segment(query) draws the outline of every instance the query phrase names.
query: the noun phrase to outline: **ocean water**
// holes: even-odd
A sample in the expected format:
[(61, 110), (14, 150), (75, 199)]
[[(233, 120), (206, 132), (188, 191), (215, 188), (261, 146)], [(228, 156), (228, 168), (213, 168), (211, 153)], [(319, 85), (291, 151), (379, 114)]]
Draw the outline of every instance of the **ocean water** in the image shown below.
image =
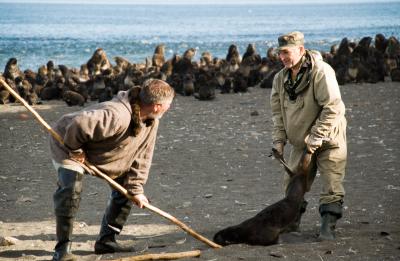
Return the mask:
[(393, 35), (400, 40), (400, 1), (382, 3), (309, 4), (218, 5), (93, 5), (71, 4), (22, 4), (0, 3), (0, 71), (4, 70), (5, 63), (12, 57), (17, 58), (21, 69), (36, 69), (49, 60), (72, 67), (78, 67), (89, 59), (96, 48), (103, 48), (110, 59), (116, 56), (122, 56), (135, 63), (144, 62), (146, 57), (151, 57), (156, 45), (162, 43), (166, 44), (166, 58), (170, 58), (175, 53), (181, 54), (190, 47), (197, 48), (196, 60), (205, 51), (209, 51), (216, 57), (224, 58), (230, 44), (238, 44), (241, 55), (245, 52), (246, 46), (250, 43), (255, 43), (259, 53), (264, 57), (268, 48), (277, 44), (277, 37), (283, 33), (296, 30), (304, 31), (307, 48), (328, 51), (332, 44), (338, 44), (344, 36), (356, 41), (365, 36), (374, 37), (378, 32), (388, 37)]

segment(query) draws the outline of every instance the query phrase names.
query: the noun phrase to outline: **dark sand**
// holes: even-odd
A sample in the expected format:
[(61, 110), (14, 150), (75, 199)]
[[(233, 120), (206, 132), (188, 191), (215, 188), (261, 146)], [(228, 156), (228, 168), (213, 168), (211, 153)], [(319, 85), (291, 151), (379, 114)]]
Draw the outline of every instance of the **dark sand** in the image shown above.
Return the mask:
[[(124, 241), (139, 239), (148, 241), (151, 247), (147, 253), (177, 252), (198, 249), (202, 250), (202, 256), (195, 260), (400, 260), (400, 165), (399, 161), (400, 133), (400, 83), (387, 82), (375, 84), (351, 84), (340, 87), (347, 109), (349, 150), (347, 172), (344, 183), (346, 190), (344, 217), (338, 222), (337, 240), (333, 242), (317, 242), (316, 237), (319, 230), (318, 197), (321, 181), (317, 178), (310, 193), (306, 195), (309, 205), (303, 219), (301, 234), (288, 234), (281, 236), (281, 243), (270, 247), (235, 245), (216, 250), (193, 238), (167, 220), (146, 210), (133, 208), (127, 224), (119, 238)], [(283, 197), (282, 188), (283, 170), (276, 161), (268, 157), (271, 145), (271, 116), (269, 104), (270, 89), (250, 88), (250, 93), (218, 95), (215, 101), (200, 102), (191, 97), (178, 96), (171, 109), (162, 119), (151, 172), (145, 191), (154, 205), (176, 217), (204, 236), (211, 239), (215, 232), (227, 226), (236, 224), (250, 217)], [(16, 245), (0, 247), (0, 260), (50, 260), (55, 243), (55, 234), (52, 195), (56, 188), (56, 176), (49, 157), (47, 132), (29, 114), (28, 119), (20, 114), (28, 112), (21, 105), (13, 104), (0, 106), (0, 236), (18, 238)], [(92, 251), (110, 190), (105, 181), (91, 176), (85, 176), (83, 197), (74, 228), (73, 249), (83, 260), (102, 260), (135, 255), (134, 253), (97, 256)], [(51, 123), (65, 113), (79, 110), (79, 107), (67, 107), (62, 101), (51, 101), (35, 107), (45, 120)], [(259, 115), (251, 116), (256, 110)]]

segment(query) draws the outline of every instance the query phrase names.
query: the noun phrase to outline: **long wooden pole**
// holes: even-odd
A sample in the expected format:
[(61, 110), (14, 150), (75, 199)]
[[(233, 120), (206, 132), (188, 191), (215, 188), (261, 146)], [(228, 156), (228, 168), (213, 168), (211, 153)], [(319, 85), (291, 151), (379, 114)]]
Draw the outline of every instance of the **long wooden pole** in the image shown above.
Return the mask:
[[(145, 203), (144, 206), (148, 209), (160, 215), (169, 220), (191, 235), (195, 238), (201, 241), (214, 248), (221, 248), (223, 247), (197, 233), (189, 227), (171, 215), (154, 206), (149, 203)], [(43, 118), (16, 92), (4, 81), (0, 78), (0, 84), (4, 86), (11, 94), (27, 108), (55, 139), (62, 144), (65, 144), (61, 136), (51, 128)], [(128, 192), (127, 190), (108, 176), (100, 171), (95, 166), (91, 164), (87, 161), (84, 161), (85, 169), (89, 168), (91, 170), (98, 176), (102, 178), (108, 182), (113, 188), (117, 190), (129, 199), (132, 200), (132, 196)]]
[[(169, 220), (175, 224), (195, 238), (205, 243), (214, 248), (220, 248), (223, 247), (197, 233), (192, 229), (188, 226), (173, 216), (162, 210), (154, 206), (149, 203), (143, 203), (144, 207), (160, 215)], [(132, 195), (129, 194), (127, 190), (120, 185), (108, 176), (103, 173), (94, 166), (89, 164), (85, 161), (85, 165), (97, 175), (102, 178), (106, 180), (113, 188), (117, 190), (131, 200), (132, 200)]]
[(111, 260), (104, 260), (107, 261), (137, 261), (158, 260), (173, 260), (181, 258), (195, 257), (199, 257), (202, 251), (198, 250), (192, 250), (194, 251), (178, 252), (172, 253), (152, 254), (148, 254), (129, 257), (120, 258)]

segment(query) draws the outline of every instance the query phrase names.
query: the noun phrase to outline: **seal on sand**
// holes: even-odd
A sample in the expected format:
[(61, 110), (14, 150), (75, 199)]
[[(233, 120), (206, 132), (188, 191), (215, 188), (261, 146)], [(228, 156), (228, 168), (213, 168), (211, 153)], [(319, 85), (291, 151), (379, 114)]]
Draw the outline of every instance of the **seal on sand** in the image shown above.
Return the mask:
[(213, 240), (220, 245), (224, 245), (244, 243), (252, 245), (271, 245), (277, 243), (279, 239), (279, 236), (285, 229), (289, 225), (296, 219), (299, 214), (299, 210), (304, 200), (304, 194), (306, 193), (308, 185), (307, 182), (308, 174), (310, 170), (310, 164), (313, 154), (306, 153), (305, 151), (299, 165), (292, 175), (287, 190), (285, 198), (269, 206), (253, 217), (237, 225), (226, 228), (216, 233)]

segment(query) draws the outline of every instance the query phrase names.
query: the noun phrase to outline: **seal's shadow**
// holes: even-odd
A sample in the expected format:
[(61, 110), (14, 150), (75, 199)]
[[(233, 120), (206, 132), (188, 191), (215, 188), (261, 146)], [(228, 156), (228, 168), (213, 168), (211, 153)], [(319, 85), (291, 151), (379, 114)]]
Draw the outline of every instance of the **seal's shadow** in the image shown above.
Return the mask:
[(313, 243), (319, 241), (316, 239), (318, 239), (316, 234), (310, 231), (306, 231), (300, 233), (296, 232), (286, 233), (280, 234), (279, 240), (279, 244), (296, 244)]

